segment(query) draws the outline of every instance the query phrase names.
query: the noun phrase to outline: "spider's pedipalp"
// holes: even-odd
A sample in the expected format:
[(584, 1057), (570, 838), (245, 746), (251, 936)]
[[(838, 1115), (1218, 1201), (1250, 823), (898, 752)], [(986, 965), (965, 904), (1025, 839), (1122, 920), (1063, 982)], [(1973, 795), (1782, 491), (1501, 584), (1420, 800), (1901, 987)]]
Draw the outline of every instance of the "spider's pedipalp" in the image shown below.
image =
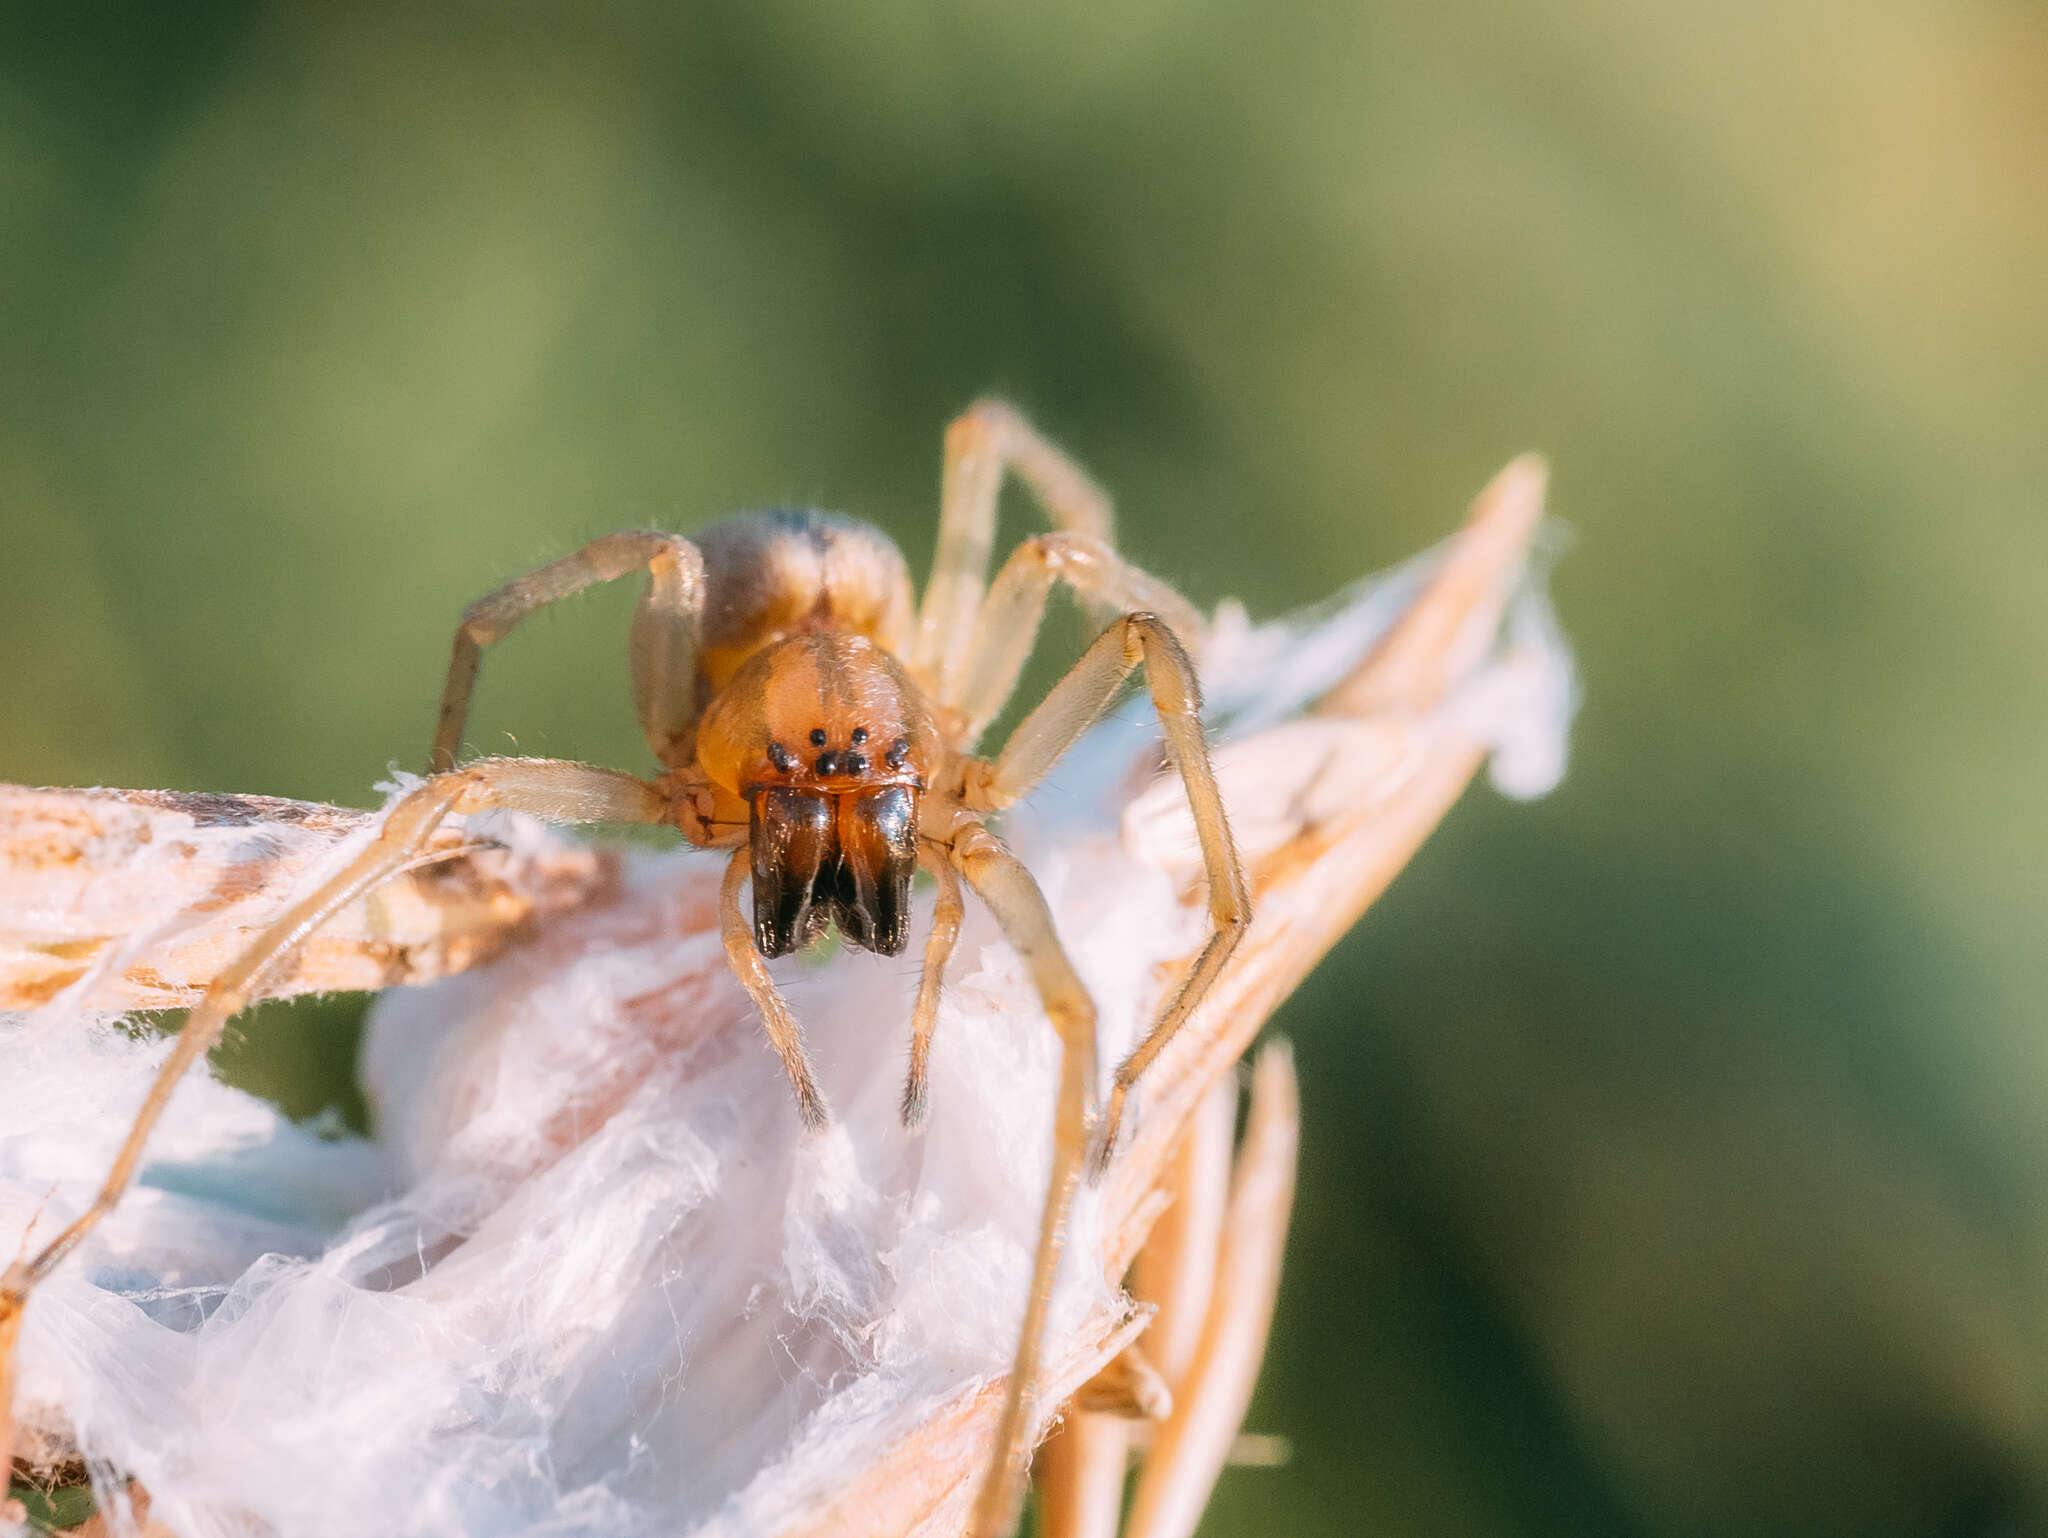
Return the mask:
[(912, 1039), (909, 1067), (899, 1113), (906, 1128), (917, 1128), (926, 1116), (929, 1084), (929, 1051), (937, 1020), (939, 996), (944, 970), (956, 944), (964, 914), (959, 877), (947, 853), (928, 844), (920, 850), (919, 863), (933, 875), (937, 887), (931, 927), (912, 1016)]
[(753, 934), (739, 907), (739, 892), (746, 879), (750, 853), (743, 848), (732, 855), (721, 889), (719, 908), (721, 934), (728, 962), (753, 1000), (764, 1027), (788, 1074), (802, 1121), (808, 1130), (819, 1131), (829, 1124), (830, 1113), (816, 1079), (797, 1024), (767, 970)]

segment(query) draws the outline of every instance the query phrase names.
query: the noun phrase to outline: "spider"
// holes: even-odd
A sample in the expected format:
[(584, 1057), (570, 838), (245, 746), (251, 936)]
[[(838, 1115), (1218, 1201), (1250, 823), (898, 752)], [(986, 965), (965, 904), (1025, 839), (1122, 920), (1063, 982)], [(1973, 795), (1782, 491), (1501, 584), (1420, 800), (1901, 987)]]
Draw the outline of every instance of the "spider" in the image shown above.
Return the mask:
[[(0, 1469), (9, 1464), (12, 1349), (27, 1296), (120, 1200), (178, 1080), (218, 1039), (225, 1025), (335, 912), (392, 874), (417, 864), (425, 843), (446, 816), (506, 808), (558, 822), (666, 824), (703, 849), (731, 850), (718, 906), (724, 949), (787, 1072), (802, 1123), (813, 1132), (830, 1121), (798, 1027), (765, 964), (838, 930), (844, 942), (892, 957), (908, 946), (914, 872), (930, 871), (937, 893), (914, 1006), (902, 1121), (922, 1121), (942, 976), (963, 920), (962, 878), (987, 906), (1028, 970), (1062, 1048), (1052, 1162), (1028, 1296), (991, 1463), (976, 1502), (973, 1531), (994, 1536), (1014, 1527), (1035, 1424), (1034, 1377), (1067, 1214), (1083, 1170), (1108, 1163), (1130, 1089), (1211, 986), (1250, 921), (1250, 901), (1201, 728), (1198, 679), (1181, 637), (1198, 638), (1202, 621), (1187, 600), (1115, 553), (1109, 499), (1009, 405), (984, 400), (955, 419), (945, 435), (940, 521), (933, 571), (917, 607), (905, 560), (883, 532), (850, 518), (805, 510), (739, 515), (689, 538), (645, 530), (610, 534), (497, 589), (467, 607), (456, 632), (426, 779), (393, 807), (376, 838), (353, 862), (274, 921), (215, 980), (186, 1020), (93, 1204), (38, 1253), (0, 1272)], [(1095, 1008), (1067, 956), (1040, 888), (984, 821), (1035, 787), (1141, 667), (1193, 814), (1207, 875), (1212, 934), (1098, 1104)], [(629, 629), (632, 692), (643, 733), (662, 770), (651, 779), (569, 760), (457, 757), (483, 653), (537, 610), (588, 586), (645, 571), (648, 580)], [(1013, 694), (1055, 583), (1064, 583), (1107, 627), (990, 758), (976, 755), (977, 740)], [(1055, 528), (1024, 540), (987, 581), (1000, 489), (1011, 471), (1027, 485)]]

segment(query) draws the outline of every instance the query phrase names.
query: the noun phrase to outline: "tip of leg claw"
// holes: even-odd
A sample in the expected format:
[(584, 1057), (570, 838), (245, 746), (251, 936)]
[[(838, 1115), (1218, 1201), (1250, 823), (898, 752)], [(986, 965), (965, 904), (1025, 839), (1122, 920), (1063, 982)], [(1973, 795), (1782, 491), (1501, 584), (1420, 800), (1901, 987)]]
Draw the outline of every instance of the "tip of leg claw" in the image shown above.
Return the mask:
[(1097, 1126), (1086, 1164), (1087, 1177), (1091, 1183), (1099, 1181), (1106, 1172), (1113, 1161), (1121, 1134), (1122, 1104), (1113, 1104), (1108, 1113)]
[(900, 1108), (901, 1122), (906, 1129), (915, 1130), (921, 1126), (925, 1120), (928, 1108), (927, 1097), (923, 1085), (915, 1083), (906, 1087)]

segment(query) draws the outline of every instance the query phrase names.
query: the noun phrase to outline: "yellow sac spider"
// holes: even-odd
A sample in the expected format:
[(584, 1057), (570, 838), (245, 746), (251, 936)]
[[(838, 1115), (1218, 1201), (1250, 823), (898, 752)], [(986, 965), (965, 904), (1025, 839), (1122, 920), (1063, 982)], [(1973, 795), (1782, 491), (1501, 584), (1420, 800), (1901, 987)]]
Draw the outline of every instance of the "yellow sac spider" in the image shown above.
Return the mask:
[[(1128, 1091), (1215, 980), (1250, 920), (1250, 900), (1200, 726), (1198, 682), (1181, 637), (1197, 638), (1202, 622), (1186, 600), (1115, 553), (1109, 501), (1082, 472), (1007, 405), (984, 401), (948, 427), (935, 565), (918, 606), (903, 556), (881, 531), (849, 519), (805, 510), (738, 516), (690, 539), (644, 530), (610, 534), (471, 603), (457, 629), (426, 781), (395, 806), (375, 841), (345, 869), (286, 911), (216, 978), (187, 1020), (92, 1206), (37, 1254), (0, 1273), (0, 1469), (10, 1465), (12, 1349), (27, 1296), (120, 1200), (176, 1083), (276, 970), (339, 908), (415, 861), (445, 816), (503, 807), (560, 822), (669, 824), (701, 848), (732, 849), (719, 904), (724, 948), (787, 1071), (805, 1128), (830, 1121), (797, 1026), (764, 962), (814, 943), (832, 923), (848, 943), (890, 956), (907, 947), (914, 871), (930, 870), (938, 890), (911, 1022), (912, 1050), (901, 1115), (908, 1126), (922, 1120), (941, 977), (960, 927), (964, 876), (1026, 964), (1063, 1049), (1052, 1162), (1030, 1287), (992, 1461), (976, 1504), (973, 1532), (991, 1538), (1014, 1527), (1026, 1471), (1039, 1350), (1070, 1202), (1085, 1165), (1111, 1157)], [(1106, 1112), (1097, 1113), (1096, 1009), (1069, 961), (1038, 885), (983, 820), (1026, 794), (1109, 706), (1141, 665), (1192, 810), (1208, 881), (1213, 934), (1134, 1051), (1116, 1068)], [(649, 582), (630, 625), (631, 684), (641, 727), (663, 771), (651, 779), (571, 761), (504, 757), (456, 763), (483, 650), (540, 608), (591, 585), (645, 570)], [(979, 737), (1013, 694), (1055, 583), (1065, 583), (1108, 626), (991, 758), (976, 755)], [(1056, 531), (1025, 540), (988, 582), (999, 489), (1014, 470), (1050, 516)], [(751, 878), (751, 924), (739, 903)]]

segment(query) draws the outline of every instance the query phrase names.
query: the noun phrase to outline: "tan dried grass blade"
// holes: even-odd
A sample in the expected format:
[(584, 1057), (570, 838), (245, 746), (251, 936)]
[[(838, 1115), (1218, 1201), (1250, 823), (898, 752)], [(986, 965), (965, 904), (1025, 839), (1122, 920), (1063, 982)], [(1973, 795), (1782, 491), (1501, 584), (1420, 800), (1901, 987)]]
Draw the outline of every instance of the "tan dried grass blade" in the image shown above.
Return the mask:
[[(372, 813), (269, 797), (124, 790), (66, 790), (0, 785), (0, 1011), (33, 1009), (76, 987), (72, 1007), (111, 1012), (189, 1007), (217, 971), (240, 953), (286, 895), (303, 888), (308, 871), (376, 819)], [(616, 857), (564, 838), (539, 841), (518, 851), (464, 847), (462, 833), (441, 834), (428, 853), (437, 860), (387, 884), (350, 907), (319, 933), (267, 991), (274, 996), (419, 983), (466, 969), (491, 956), (532, 923), (596, 897), (613, 883)], [(131, 938), (157, 924), (166, 912), (180, 915), (179, 929), (126, 956)]]

